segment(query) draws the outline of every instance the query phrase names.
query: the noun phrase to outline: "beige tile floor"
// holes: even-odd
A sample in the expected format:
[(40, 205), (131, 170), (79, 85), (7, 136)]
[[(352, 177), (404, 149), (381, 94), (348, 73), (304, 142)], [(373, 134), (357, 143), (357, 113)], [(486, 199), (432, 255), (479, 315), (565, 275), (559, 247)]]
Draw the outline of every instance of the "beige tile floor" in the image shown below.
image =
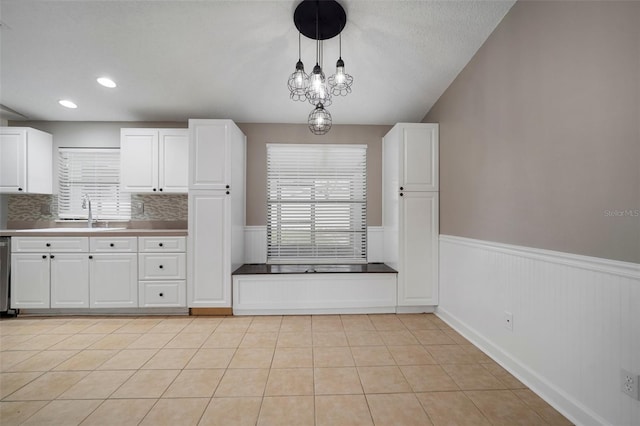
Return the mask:
[(529, 389), (434, 315), (350, 315), (242, 317), (100, 317), (25, 318), (0, 320), (0, 425), (294, 425), (523, 425), (567, 425), (568, 421)]

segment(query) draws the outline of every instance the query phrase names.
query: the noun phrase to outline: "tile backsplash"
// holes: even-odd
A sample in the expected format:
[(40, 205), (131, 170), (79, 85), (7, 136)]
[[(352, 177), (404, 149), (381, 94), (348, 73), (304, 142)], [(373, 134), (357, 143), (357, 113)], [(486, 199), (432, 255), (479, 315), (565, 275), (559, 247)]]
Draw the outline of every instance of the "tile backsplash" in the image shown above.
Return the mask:
[[(164, 194), (160, 195), (150, 194), (132, 194), (131, 200), (133, 204), (131, 222), (162, 221), (186, 222), (188, 214), (188, 194)], [(22, 195), (9, 195), (8, 200), (7, 218), (8, 222), (44, 222), (57, 220), (57, 195), (49, 195), (20, 194)]]

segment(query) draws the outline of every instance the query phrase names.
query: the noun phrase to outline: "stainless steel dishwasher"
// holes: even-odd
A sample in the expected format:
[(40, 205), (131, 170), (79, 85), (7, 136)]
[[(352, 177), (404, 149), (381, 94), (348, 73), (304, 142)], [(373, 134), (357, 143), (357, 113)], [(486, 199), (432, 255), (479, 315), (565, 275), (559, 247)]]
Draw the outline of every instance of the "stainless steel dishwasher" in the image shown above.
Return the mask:
[(11, 262), (10, 255), (10, 237), (0, 237), (0, 312), (5, 312), (9, 311), (9, 291), (10, 269)]

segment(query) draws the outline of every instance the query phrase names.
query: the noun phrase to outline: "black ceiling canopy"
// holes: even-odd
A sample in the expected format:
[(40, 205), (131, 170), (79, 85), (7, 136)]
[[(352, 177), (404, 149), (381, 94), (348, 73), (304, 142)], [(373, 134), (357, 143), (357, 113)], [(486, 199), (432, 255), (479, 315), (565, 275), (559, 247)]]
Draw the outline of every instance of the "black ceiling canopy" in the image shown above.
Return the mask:
[(342, 6), (336, 0), (303, 0), (297, 7), (294, 13), (294, 22), (297, 29), (305, 36), (314, 40), (325, 40), (330, 39), (338, 35), (342, 31), (346, 24), (346, 14)]

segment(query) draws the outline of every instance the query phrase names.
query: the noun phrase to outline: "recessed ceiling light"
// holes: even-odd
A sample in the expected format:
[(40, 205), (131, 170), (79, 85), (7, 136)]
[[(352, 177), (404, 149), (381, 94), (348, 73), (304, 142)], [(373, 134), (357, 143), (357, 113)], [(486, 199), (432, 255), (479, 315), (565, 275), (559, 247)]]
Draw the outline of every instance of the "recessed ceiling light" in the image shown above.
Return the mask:
[(115, 82), (109, 78), (105, 77), (99, 77), (101, 78), (97, 78), (97, 82), (103, 86), (106, 87), (110, 88), (114, 88), (117, 86)]
[(77, 108), (77, 105), (73, 102), (69, 100), (58, 100), (59, 104), (67, 108), (73, 109)]

